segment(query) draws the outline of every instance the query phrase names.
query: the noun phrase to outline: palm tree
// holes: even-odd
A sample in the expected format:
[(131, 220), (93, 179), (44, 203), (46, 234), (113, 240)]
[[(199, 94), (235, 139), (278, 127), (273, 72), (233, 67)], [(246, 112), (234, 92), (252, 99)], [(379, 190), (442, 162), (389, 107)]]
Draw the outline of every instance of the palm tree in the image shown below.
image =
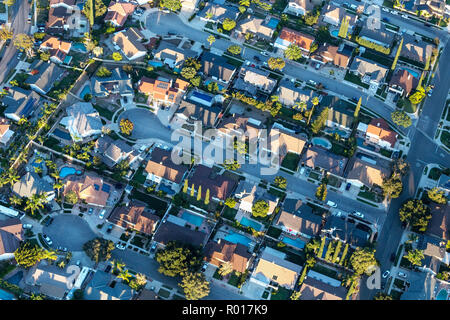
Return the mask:
[(15, 205), (20, 206), (22, 203), (22, 198), (16, 195), (14, 195), (9, 198), (9, 199), (12, 205), (17, 206)]
[(311, 243), (310, 241), (306, 246), (307, 251), (311, 251), (315, 253), (319, 250), (321, 244), (319, 240), (315, 239), (313, 239)]
[(50, 175), (58, 181), (60, 178), (60, 176), (58, 172), (56, 170), (54, 173), (53, 171)]
[(21, 177), (17, 175), (17, 171), (13, 169), (9, 169), (7, 174), (8, 176), (8, 180), (11, 186), (12, 186), (17, 182), (18, 182), (20, 178)]
[(312, 256), (311, 256), (307, 258), (306, 262), (306, 266), (309, 268), (313, 267), (315, 265), (316, 261), (316, 259)]
[(234, 269), (233, 270), (233, 266), (230, 262), (226, 262), (222, 264), (221, 265), (218, 272), (221, 276), (225, 276), (231, 273)]
[(55, 261), (56, 259), (57, 261), (58, 256), (56, 252), (57, 251), (51, 250), (44, 250), (42, 254), (42, 259), (46, 259)]
[(57, 192), (59, 195), (59, 190), (63, 188), (64, 184), (63, 184), (60, 182), (55, 182), (57, 183), (53, 184), (53, 188), (58, 191)]
[(300, 109), (301, 112), (305, 112), (303, 111), (307, 110), (307, 104), (303, 101), (298, 101), (294, 104), (294, 108), (296, 108)]
[(311, 101), (311, 102), (313, 106), (308, 117), (307, 124), (308, 125), (309, 125), (312, 115), (314, 111), (314, 108), (319, 104), (319, 100), (318, 97), (314, 97)]
[(23, 209), (30, 211), (33, 216), (35, 212), (35, 211), (40, 209), (44, 207), (42, 200), (41, 195), (37, 194), (33, 194), (32, 197), (27, 199), (25, 208)]
[(117, 278), (121, 279), (125, 282), (129, 282), (129, 279), (133, 276), (129, 273), (128, 269), (124, 269), (123, 271), (122, 269), (117, 277)]
[(271, 97), (271, 101), (274, 102), (278, 102), (279, 101), (279, 97), (275, 95), (272, 95)]
[(112, 261), (113, 265), (113, 270), (115, 271), (119, 271), (119, 272), (123, 270), (125, 267), (125, 263), (121, 262), (123, 261), (118, 260), (114, 260)]
[(43, 171), (41, 167), (37, 166), (35, 167), (34, 168), (34, 172), (38, 174), (42, 173)]

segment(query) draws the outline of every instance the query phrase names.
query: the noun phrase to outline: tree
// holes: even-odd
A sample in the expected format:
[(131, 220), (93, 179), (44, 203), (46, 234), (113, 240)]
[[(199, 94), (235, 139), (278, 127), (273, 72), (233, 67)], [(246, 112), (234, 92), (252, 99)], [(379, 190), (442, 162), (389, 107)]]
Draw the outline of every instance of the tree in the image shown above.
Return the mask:
[(392, 163), (392, 169), (395, 175), (399, 176), (397, 175), (403, 176), (407, 174), (409, 170), (409, 163), (401, 158), (396, 160)]
[(156, 255), (156, 259), (160, 266), (159, 265), (158, 271), (163, 274), (170, 277), (183, 276), (187, 274), (188, 272), (193, 271), (197, 268), (200, 263), (199, 258), (189, 249), (185, 247), (181, 246), (175, 242), (171, 241), (167, 245), (165, 249), (158, 251)]
[(97, 70), (96, 75), (98, 77), (107, 77), (111, 76), (112, 72), (105, 67), (103, 66), (102, 66)]
[(287, 185), (287, 181), (286, 178), (285, 178), (281, 176), (277, 176), (276, 178), (275, 176), (274, 183), (278, 188), (282, 189), (286, 189)]
[(112, 261), (113, 269), (113, 273), (117, 274), (123, 270), (127, 266), (122, 261), (115, 259)]
[(14, 39), (13, 42), (14, 46), (21, 52), (25, 51), (27, 56), (28, 57), (32, 57), (34, 54), (33, 46), (34, 48), (34, 42), (31, 36), (29, 36), (26, 34), (17, 34)]
[(228, 47), (227, 51), (232, 54), (235, 55), (240, 55), (240, 54), (242, 50), (240, 46), (238, 45), (232, 45)]
[(113, 52), (112, 55), (112, 59), (115, 61), (121, 61), (123, 59), (122, 55), (118, 52)]
[(226, 159), (224, 163), (223, 164), (224, 168), (231, 171), (235, 171), (239, 169), (241, 166), (236, 160)]
[(423, 99), (426, 95), (425, 90), (422, 86), (418, 86), (413, 94), (409, 96), (409, 99), (412, 104), (419, 104)]
[(8, 39), (12, 39), (13, 35), (13, 33), (10, 28), (6, 27), (8, 26), (3, 25), (0, 29), (0, 40), (7, 41)]
[(219, 88), (217, 83), (215, 82), (210, 82), (207, 87), (209, 92), (215, 93), (219, 91)]
[(233, 266), (231, 262), (225, 262), (221, 264), (219, 268), (218, 273), (223, 277), (233, 272), (234, 271)]
[(318, 258), (321, 258), (323, 254), (324, 247), (326, 242), (326, 237), (322, 237), (321, 240), (321, 241), (318, 254), (317, 255)]
[(144, 287), (146, 285), (147, 281), (145, 274), (139, 273), (128, 283), (130, 287), (131, 288), (136, 291), (138, 291)]
[(109, 260), (111, 257), (111, 253), (115, 248), (113, 241), (100, 238), (96, 238), (87, 242), (83, 245), (83, 249), (88, 257), (96, 263)]
[(352, 268), (355, 272), (355, 274), (359, 276), (365, 273), (367, 275), (371, 275), (374, 270), (372, 268), (378, 264), (375, 258), (375, 250), (370, 248), (366, 248), (362, 249), (358, 247), (353, 253), (350, 259), (350, 264)]
[(274, 70), (279, 69), (277, 70), (282, 70), (285, 66), (285, 62), (282, 58), (278, 57), (276, 58), (274, 57), (270, 57), (268, 60), (268, 65), (270, 69)]
[(354, 115), (355, 119), (356, 118), (359, 116), (359, 112), (361, 107), (362, 101), (362, 97), (360, 97), (357, 104), (355, 108)]
[(65, 202), (70, 204), (75, 205), (78, 201), (79, 199), (77, 193), (74, 191), (69, 191), (64, 197)]
[(303, 119), (303, 115), (301, 113), (297, 113), (292, 116), (293, 120), (300, 121)]
[(38, 210), (40, 209), (38, 208), (44, 208), (44, 204), (46, 201), (47, 200), (44, 201), (43, 197), (39, 194), (33, 194), (31, 197), (26, 200), (26, 204), (24, 210), (28, 211), (28, 209), (31, 213), (31, 215), (34, 215), (35, 211)]
[(410, 126), (411, 126), (412, 122), (411, 118), (403, 111), (395, 111), (391, 113), (391, 118), (394, 123), (400, 126), (402, 126), (406, 128)]
[(198, 300), (209, 295), (210, 290), (210, 286), (203, 273), (187, 273), (183, 278), (181, 283), (179, 285), (183, 290), (187, 300)]
[(200, 185), (197, 192), (197, 201), (200, 201), (201, 199), (202, 192), (202, 188), (201, 185)]
[(316, 134), (320, 132), (325, 125), (326, 121), (328, 117), (328, 110), (330, 110), (326, 107), (327, 108), (324, 108), (320, 114), (314, 121), (311, 126), (311, 128), (312, 132)]
[(104, 0), (95, 0), (95, 17), (97, 18), (102, 16), (107, 12), (107, 8), (103, 1)]
[(134, 124), (128, 119), (121, 119), (119, 123), (120, 130), (122, 134), (124, 134), (128, 136), (131, 135), (132, 132), (134, 128)]
[(267, 216), (269, 209), (269, 205), (267, 201), (261, 199), (255, 202), (252, 207), (252, 215), (256, 217), (261, 217), (263, 218)]
[(185, 179), (183, 189), (183, 193), (187, 193), (188, 187), (188, 181), (189, 180)]
[(304, 14), (304, 20), (307, 25), (311, 26), (317, 23), (318, 21), (319, 15), (320, 17), (320, 12), (318, 11), (314, 12), (310, 11), (312, 12), (308, 12), (305, 16)]
[(231, 18), (225, 18), (222, 24), (222, 26), (224, 30), (229, 31), (236, 27), (236, 23), (235, 21), (230, 19)]
[(425, 258), (424, 255), (423, 251), (416, 249), (406, 252), (408, 253), (404, 256), (411, 264), (415, 265), (420, 266), (422, 265), (422, 260)]
[(346, 38), (347, 38), (349, 23), (349, 21), (348, 16), (345, 16), (341, 21), (341, 23), (339, 31), (338, 36), (345, 39)]
[(19, 206), (21, 205), (23, 200), (22, 199), (22, 198), (16, 195), (12, 195), (9, 199), (11, 204), (14, 206)]
[(439, 190), (439, 188), (435, 187), (432, 189), (427, 191), (427, 195), (430, 200), (436, 203), (441, 204), (446, 204), (448, 200), (447, 199), (445, 195), (444, 191)]
[(6, 6), (10, 7), (14, 5), (16, 1), (17, 0), (3, 0), (3, 2)]
[(210, 201), (210, 191), (209, 187), (206, 191), (205, 199), (204, 201), (205, 205), (208, 205)]
[(14, 253), (14, 257), (17, 263), (24, 268), (28, 268), (33, 266), (45, 258), (45, 254), (46, 250), (41, 248), (37, 244), (33, 244), (27, 241), (21, 243), (18, 249)]
[(392, 64), (391, 69), (391, 70), (395, 70), (398, 59), (402, 49), (403, 43), (403, 36), (402, 38), (399, 45), (397, 50), (396, 55)]
[(315, 195), (317, 199), (319, 199), (321, 201), (325, 201), (327, 194), (327, 185), (324, 183), (322, 183), (316, 190), (316, 191)]
[(97, 45), (94, 49), (93, 47), (92, 53), (97, 57), (102, 55), (103, 53), (103, 48), (98, 46)]
[(117, 277), (118, 278), (128, 283), (130, 279), (133, 276), (129, 273), (128, 269), (124, 269), (120, 271)]
[(216, 40), (216, 39), (213, 35), (209, 35), (207, 39), (207, 40), (209, 43), (211, 47), (212, 45)]
[(403, 204), (399, 211), (399, 215), (400, 221), (410, 224), (412, 228), (420, 232), (425, 232), (427, 228), (429, 221), (431, 218), (430, 210), (421, 200), (415, 199), (411, 199), (413, 200), (409, 200)]
[(302, 53), (301, 48), (294, 44), (290, 44), (288, 48), (284, 51), (284, 54), (285, 58), (292, 60), (298, 60), (302, 57)]
[(394, 199), (399, 197), (402, 191), (402, 187), (403, 187), (401, 179), (395, 176), (391, 176), (390, 178), (386, 179), (384, 179), (382, 187), (384, 196), (386, 196)]
[(191, 188), (190, 192), (190, 196), (193, 197), (194, 197), (195, 189), (194, 184), (193, 182)]
[(165, 8), (169, 10), (174, 12), (180, 10), (182, 5), (180, 0), (161, 0), (160, 2), (160, 6), (161, 8)]
[(82, 11), (83, 13), (87, 18), (91, 27), (94, 25), (94, 9), (93, 0), (87, 0), (85, 3)]
[(191, 79), (197, 74), (197, 71), (194, 67), (186, 66), (184, 67), (183, 67), (181, 71), (181, 75), (186, 79), (190, 80)]
[(381, 292), (377, 293), (374, 297), (374, 300), (393, 300), (392, 297), (392, 296), (386, 294)]
[(236, 201), (236, 200), (230, 197), (225, 200), (225, 205), (229, 207), (230, 208), (234, 208), (237, 202)]
[(240, 0), (239, 3), (240, 6), (249, 7), (250, 5), (250, 0)]

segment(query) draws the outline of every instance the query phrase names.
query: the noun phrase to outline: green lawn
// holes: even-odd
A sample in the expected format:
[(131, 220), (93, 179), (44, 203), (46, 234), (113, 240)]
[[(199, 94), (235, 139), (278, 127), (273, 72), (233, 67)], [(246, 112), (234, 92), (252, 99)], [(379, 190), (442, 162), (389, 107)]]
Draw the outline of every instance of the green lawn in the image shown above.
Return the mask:
[(273, 188), (269, 188), (268, 193), (269, 193), (281, 199), (283, 199), (285, 197), (286, 193)]
[(356, 84), (364, 88), (369, 88), (369, 85), (366, 84), (361, 81), (360, 77), (349, 72), (347, 72), (344, 78), (344, 79), (348, 81)]
[(315, 264), (312, 270), (327, 276), (338, 280), (341, 280), (339, 276), (337, 271), (330, 269), (318, 264)]
[(282, 230), (273, 226), (270, 226), (267, 232), (267, 235), (272, 237), (276, 239), (279, 237), (282, 232)]
[(377, 53), (371, 50), (367, 49), (366, 50), (362, 55), (362, 57), (366, 58), (379, 63), (385, 66), (390, 68), (392, 66), (393, 60), (387, 56), (383, 55), (384, 54)]
[(280, 286), (274, 295), (273, 291), (272, 293), (271, 300), (289, 300), (289, 299), (291, 295), (291, 291), (285, 288)]
[(377, 196), (374, 192), (366, 191), (360, 191), (358, 194), (358, 196), (369, 200), (375, 202), (377, 202)]
[(6, 261), (2, 261), (4, 262), (0, 262), (0, 279), (1, 279), (10, 272), (16, 268), (17, 267), (13, 265)]
[(101, 116), (109, 120), (113, 120), (112, 119), (114, 112), (111, 111), (98, 105), (99, 104), (95, 104), (94, 106), (93, 104), (94, 109), (95, 109), (99, 112), (100, 116)]
[(329, 174), (327, 177), (328, 181), (328, 185), (331, 186), (338, 188), (340, 188), (341, 184), (342, 184), (341, 180), (334, 176)]
[(297, 171), (298, 164), (300, 160), (300, 159), (299, 155), (292, 153), (288, 153), (284, 158), (281, 164), (282, 167), (286, 168), (295, 172), (296, 171)]
[(225, 218), (229, 220), (234, 221), (235, 217), (237, 213), (237, 210), (232, 208), (230, 208), (227, 206), (226, 205), (223, 211), (223, 215), (222, 213), (223, 218)]
[(237, 287), (239, 283), (240, 277), (238, 276), (233, 272), (230, 277), (228, 281), (228, 285), (229, 284), (233, 286)]
[(441, 174), (441, 170), (440, 169), (435, 167), (431, 169), (428, 175), (428, 179), (429, 178), (433, 180), (437, 180), (439, 179)]
[(138, 182), (136, 183), (144, 184), (146, 180), (146, 175), (144, 173), (144, 169), (146, 169), (142, 166), (140, 167), (139, 167), (132, 180)]
[(165, 299), (169, 298), (170, 294), (170, 292), (162, 288), (161, 288), (158, 293), (159, 296), (165, 298)]
[(441, 135), (440, 139), (443, 144), (447, 147), (450, 148), (450, 135), (449, 131), (443, 131), (441, 134)]

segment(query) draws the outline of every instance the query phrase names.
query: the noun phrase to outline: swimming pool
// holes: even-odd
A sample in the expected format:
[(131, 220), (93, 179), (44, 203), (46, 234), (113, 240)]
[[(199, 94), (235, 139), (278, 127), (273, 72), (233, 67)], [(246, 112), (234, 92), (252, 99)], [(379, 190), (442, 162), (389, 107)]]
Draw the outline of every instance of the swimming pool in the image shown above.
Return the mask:
[(330, 148), (331, 150), (332, 145), (327, 139), (320, 137), (316, 137), (312, 139), (311, 142), (314, 145), (318, 145), (323, 147), (329, 150)]
[(262, 229), (262, 225), (253, 220), (249, 219), (245, 217), (242, 217), (240, 221), (240, 224), (246, 226), (246, 227), (250, 227), (257, 231), (260, 231)]
[(436, 300), (447, 300), (448, 298), (448, 293), (446, 289), (441, 289), (436, 297)]
[(0, 300), (15, 300), (15, 296), (12, 294), (8, 292), (1, 289), (0, 290)]
[(73, 43), (71, 47), (72, 49), (72, 50), (81, 52), (86, 53), (87, 51), (87, 50), (84, 44), (80, 43)]
[(75, 174), (80, 175), (81, 173), (81, 171), (74, 169), (76, 168), (70, 167), (62, 167), (60, 170), (59, 174), (60, 178), (64, 178), (68, 176), (69, 175), (73, 175)]
[(402, 68), (402, 70), (405, 70), (409, 72), (413, 77), (418, 78), (420, 77), (419, 73), (417, 71), (407, 68)]
[(174, 191), (169, 187), (163, 184), (161, 184), (158, 189), (166, 193), (167, 194), (171, 195), (175, 194), (175, 191)]
[(299, 239), (292, 239), (288, 237), (285, 237), (281, 240), (286, 244), (292, 246), (299, 249), (303, 249), (305, 245), (305, 242)]
[(84, 99), (84, 96), (87, 94), (91, 94), (90, 85), (86, 85), (82, 90), (80, 94), (80, 98)]
[(347, 131), (342, 130), (335, 128), (331, 129), (333, 128), (328, 128), (324, 130), (327, 133), (333, 134), (337, 133), (340, 137), (345, 137), (343, 138), (347, 137), (348, 134)]
[(13, 284), (18, 285), (23, 277), (23, 271), (18, 271), (17, 273), (12, 276), (13, 277), (8, 278), (8, 282)]
[(275, 18), (271, 18), (267, 24), (268, 27), (274, 29), (276, 28), (279, 23), (279, 20)]
[(251, 239), (240, 234), (231, 232), (231, 233), (227, 235), (224, 239), (228, 241), (236, 244), (239, 243), (245, 246), (249, 247), (249, 246), (252, 241)]
[(185, 211), (186, 212), (183, 212), (181, 217), (185, 220), (194, 225), (198, 227), (203, 223), (204, 219), (201, 217), (190, 213)]
[(336, 30), (332, 30), (330, 33), (332, 36), (337, 37), (338, 37), (339, 31), (340, 30), (334, 29)]

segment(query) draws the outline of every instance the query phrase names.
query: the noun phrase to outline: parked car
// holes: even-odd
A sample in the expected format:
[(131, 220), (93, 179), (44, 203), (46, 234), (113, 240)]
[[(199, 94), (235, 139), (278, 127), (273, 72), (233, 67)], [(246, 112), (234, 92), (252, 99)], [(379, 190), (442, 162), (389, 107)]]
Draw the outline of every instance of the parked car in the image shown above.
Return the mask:
[(361, 219), (364, 218), (364, 214), (361, 213), (357, 211), (353, 211), (355, 212), (352, 212), (352, 215), (356, 217), (361, 218)]
[(389, 19), (385, 17), (384, 18), (383, 16), (382, 21), (387, 22), (389, 22)]
[(23, 224), (22, 228), (23, 226), (23, 229), (31, 229), (34, 227), (30, 224)]
[(305, 169), (303, 166), (300, 170), (300, 174), (303, 175), (305, 171)]
[(433, 91), (433, 89), (431, 89), (429, 90), (427, 95), (430, 97), (432, 95)]
[(394, 262), (395, 258), (395, 253), (392, 253), (390, 257), (390, 261), (393, 262)]
[(93, 208), (89, 208), (88, 213), (90, 215), (92, 215), (93, 211)]
[(99, 216), (100, 219), (103, 219), (105, 215), (106, 211), (104, 208), (100, 213)]
[(206, 271), (207, 267), (208, 264), (206, 263), (205, 262), (202, 266), (201, 271), (204, 272)]
[(332, 214), (332, 216), (341, 217), (342, 216), (342, 212), (338, 211), (339, 212), (332, 212), (331, 216)]
[(311, 80), (308, 81), (308, 82), (313, 85), (317, 85), (317, 83), (315, 81)]
[(403, 278), (407, 278), (407, 274), (405, 274), (405, 273), (400, 271), (399, 273), (398, 271), (398, 276), (402, 277)]
[(125, 244), (117, 243), (116, 246), (117, 249), (121, 250), (125, 250), (126, 247)]
[(109, 225), (108, 226), (106, 232), (109, 233), (112, 231), (113, 227), (113, 225), (111, 224)]
[(327, 203), (326, 204), (331, 207), (336, 208), (337, 206), (337, 204), (335, 202), (331, 201), (327, 201)]
[(79, 260), (77, 260), (76, 263), (77, 266), (80, 266), (81, 265), (81, 261)]
[(17, 56), (17, 59), (20, 60), (23, 54), (23, 52), (19, 52)]
[(382, 277), (385, 278), (386, 278), (390, 275), (390, 271), (388, 270), (387, 270), (383, 273)]
[(318, 70), (320, 69), (321, 65), (322, 64), (318, 63), (315, 65), (315, 69)]
[(408, 18), (408, 15), (404, 14), (401, 16), (406, 19)]
[(257, 56), (256, 55), (252, 58), (254, 58), (254, 60), (259, 62), (262, 60)]
[(157, 243), (153, 243), (150, 250), (151, 253), (155, 252), (155, 251), (157, 247)]
[(53, 222), (54, 218), (50, 217), (50, 218), (46, 220), (45, 226), (47, 227)]
[(43, 237), (45, 241), (49, 246), (53, 244), (52, 240), (45, 234), (43, 234)]
[(110, 265), (106, 266), (106, 267), (104, 271), (105, 273), (109, 273), (112, 268), (112, 267), (113, 266)]
[(347, 183), (346, 187), (345, 188), (346, 191), (350, 190), (351, 186), (351, 183)]
[(265, 51), (261, 51), (260, 54), (267, 57), (270, 55)]

